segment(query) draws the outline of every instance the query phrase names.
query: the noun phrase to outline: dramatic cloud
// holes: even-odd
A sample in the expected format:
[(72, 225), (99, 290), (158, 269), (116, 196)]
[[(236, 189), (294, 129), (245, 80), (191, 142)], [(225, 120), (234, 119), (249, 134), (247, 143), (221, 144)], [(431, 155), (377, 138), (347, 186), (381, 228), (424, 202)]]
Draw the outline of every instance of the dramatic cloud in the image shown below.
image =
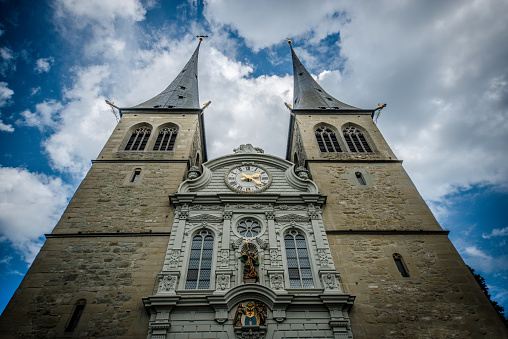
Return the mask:
[(71, 193), (70, 187), (64, 184), (60, 178), (51, 177), (41, 174), (32, 173), (24, 169), (0, 167), (0, 242), (10, 242), (15, 249), (21, 252), (25, 261), (30, 264), (43, 243), (43, 235), (50, 232), (58, 220), (64, 208)]
[[(0, 118), (0, 131), (7, 132), (14, 132), (14, 130), (15, 130), (11, 124), (5, 124)], [(1, 113), (0, 115), (1, 117)]]
[(36, 61), (36, 66), (34, 69), (36, 72), (41, 73), (49, 72), (50, 69), (55, 60), (54, 59), (53, 57), (49, 57), (47, 58), (41, 58), (37, 60)]

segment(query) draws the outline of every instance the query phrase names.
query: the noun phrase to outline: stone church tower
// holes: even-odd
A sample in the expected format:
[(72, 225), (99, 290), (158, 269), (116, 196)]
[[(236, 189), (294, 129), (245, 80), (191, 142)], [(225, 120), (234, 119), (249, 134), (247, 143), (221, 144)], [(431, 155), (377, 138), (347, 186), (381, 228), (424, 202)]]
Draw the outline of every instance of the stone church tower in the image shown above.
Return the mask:
[(286, 159), (270, 155), (251, 145), (241, 145), (231, 154), (207, 161), (203, 112), (199, 105), (197, 71), (199, 44), (186, 66), (163, 92), (138, 106), (121, 109), (122, 118), (56, 226), (0, 319), (1, 337), (14, 338), (152, 338), (432, 338), (508, 337), (506, 329), (425, 203), (372, 120), (373, 110), (358, 109), (333, 98), (310, 76), (291, 47), (294, 70), (294, 100), (291, 116)]

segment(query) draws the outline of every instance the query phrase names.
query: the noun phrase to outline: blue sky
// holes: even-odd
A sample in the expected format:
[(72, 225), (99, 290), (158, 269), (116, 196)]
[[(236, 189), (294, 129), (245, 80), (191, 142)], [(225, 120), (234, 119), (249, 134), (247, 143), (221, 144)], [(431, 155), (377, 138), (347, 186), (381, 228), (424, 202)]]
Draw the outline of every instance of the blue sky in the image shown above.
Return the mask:
[[(202, 45), (199, 62), (200, 101), (212, 101), (205, 114), (209, 159), (226, 154), (242, 143), (250, 143), (273, 155), (284, 156), (289, 116), (282, 102), (292, 102), (292, 64), (285, 38), (290, 37), (301, 60), (327, 91), (339, 100), (358, 107), (373, 108), (379, 103), (388, 103), (378, 122), (378, 126), (444, 228), (451, 231), (450, 238), (467, 263), (484, 276), (495, 300), (508, 310), (508, 222), (506, 216), (508, 205), (508, 32), (508, 2), (495, 0), (430, 2), (416, 1), (274, 1), (212, 0), (206, 1), (72, 0), (33, 1), (0, 0), (0, 273), (0, 311), (5, 307), (44, 241), (44, 234), (51, 232), (68, 201), (117, 123), (104, 99), (111, 100), (121, 107), (129, 107), (142, 102), (163, 90), (188, 60), (197, 43), (195, 35), (206, 34), (210, 36)], [(240, 127), (254, 120), (262, 127), (243, 133)]]

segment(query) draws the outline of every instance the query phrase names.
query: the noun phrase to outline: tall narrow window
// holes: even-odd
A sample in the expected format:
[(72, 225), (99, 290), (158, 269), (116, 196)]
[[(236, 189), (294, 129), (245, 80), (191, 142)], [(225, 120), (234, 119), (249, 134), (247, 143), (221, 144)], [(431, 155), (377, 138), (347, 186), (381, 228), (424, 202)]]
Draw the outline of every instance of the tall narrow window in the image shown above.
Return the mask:
[(401, 255), (397, 253), (393, 253), (393, 258), (397, 267), (399, 271), (403, 277), (408, 277), (410, 276), (406, 266)]
[(191, 247), (189, 264), (185, 289), (206, 289), (210, 288), (211, 271), (213, 250), (213, 235), (206, 230), (202, 230), (199, 234), (195, 235), (192, 241)]
[(335, 134), (331, 129), (322, 126), (317, 128), (315, 133), (318, 145), (321, 152), (342, 152)]
[(343, 134), (347, 144), (351, 152), (373, 152), (367, 141), (363, 133), (355, 127), (349, 126), (343, 130)]
[(144, 150), (149, 138), (151, 133), (151, 129), (146, 127), (141, 127), (139, 128), (138, 128), (132, 133), (130, 138), (126, 145), (125, 150), (130, 151), (140, 151)]
[(136, 169), (134, 172), (133, 176), (132, 177), (131, 182), (137, 182), (141, 173), (141, 169)]
[(80, 318), (83, 312), (84, 308), (86, 304), (86, 300), (85, 299), (81, 299), (77, 301), (75, 306), (74, 311), (68, 324), (65, 330), (65, 332), (73, 332), (77, 326)]
[(178, 129), (175, 127), (166, 127), (161, 129), (159, 133), (153, 149), (155, 151), (172, 151), (174, 148), (175, 141), (178, 133)]
[(314, 286), (309, 256), (307, 249), (305, 237), (296, 230), (292, 230), (284, 237), (286, 252), (287, 262), (289, 279), (291, 288), (313, 288)]
[(357, 179), (361, 186), (362, 185), (366, 185), (366, 183), (364, 178), (361, 172), (355, 172), (355, 175)]

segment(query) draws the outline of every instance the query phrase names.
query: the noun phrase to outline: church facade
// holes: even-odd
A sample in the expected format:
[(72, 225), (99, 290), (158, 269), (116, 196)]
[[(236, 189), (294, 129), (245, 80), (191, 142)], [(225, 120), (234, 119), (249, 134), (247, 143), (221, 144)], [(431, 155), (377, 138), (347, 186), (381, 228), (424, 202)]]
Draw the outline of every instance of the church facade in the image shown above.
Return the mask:
[(1, 317), (0, 332), (6, 338), (233, 338), (434, 338), (508, 337), (508, 332), (441, 227), (432, 214), (373, 121), (374, 110), (359, 109), (333, 98), (311, 77), (291, 47), (294, 73), (294, 98), (291, 113), (286, 159), (272, 156), (249, 144), (237, 147), (233, 154), (207, 160), (203, 110), (199, 105), (197, 63), (201, 41), (185, 67), (162, 93), (139, 105), (121, 109), (121, 120), (92, 166)]

